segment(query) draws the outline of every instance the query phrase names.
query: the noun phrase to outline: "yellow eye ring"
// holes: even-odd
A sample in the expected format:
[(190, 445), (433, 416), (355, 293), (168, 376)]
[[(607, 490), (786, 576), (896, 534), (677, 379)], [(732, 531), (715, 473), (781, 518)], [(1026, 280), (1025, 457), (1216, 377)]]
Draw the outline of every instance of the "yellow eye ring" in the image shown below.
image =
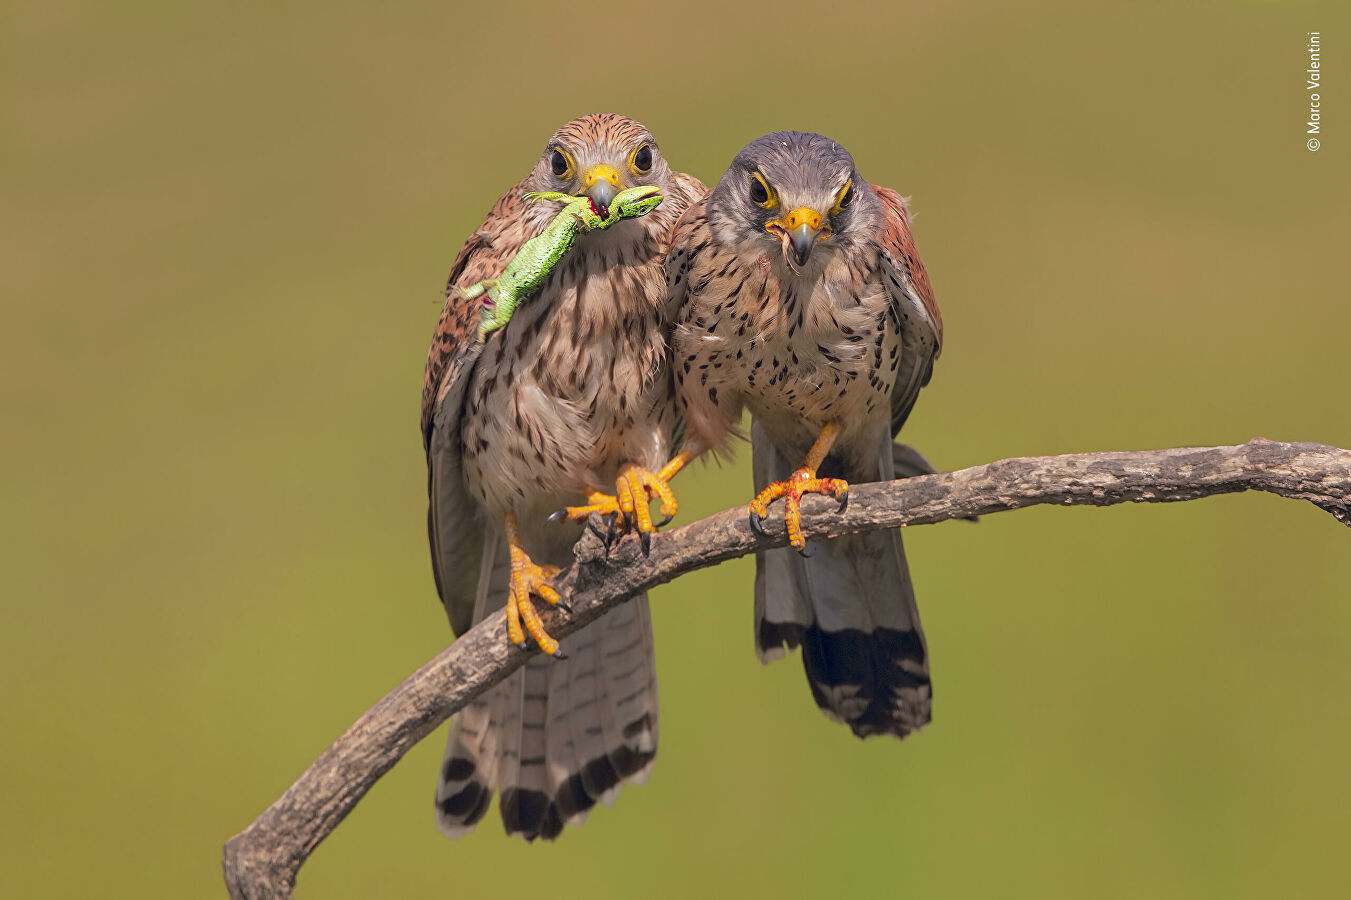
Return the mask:
[(550, 155), (550, 166), (552, 174), (561, 181), (570, 181), (575, 168), (575, 164), (571, 156), (560, 147), (554, 147)]
[(754, 203), (764, 209), (771, 210), (777, 207), (778, 203), (776, 194), (762, 175), (757, 172), (752, 172), (749, 187), (750, 197)]
[(631, 152), (628, 163), (630, 170), (633, 174), (640, 176), (648, 174), (652, 170), (653, 160), (653, 153), (651, 145), (645, 142)]
[(830, 212), (832, 216), (837, 215), (851, 203), (853, 198), (853, 186), (851, 177), (846, 183), (837, 196), (835, 203)]

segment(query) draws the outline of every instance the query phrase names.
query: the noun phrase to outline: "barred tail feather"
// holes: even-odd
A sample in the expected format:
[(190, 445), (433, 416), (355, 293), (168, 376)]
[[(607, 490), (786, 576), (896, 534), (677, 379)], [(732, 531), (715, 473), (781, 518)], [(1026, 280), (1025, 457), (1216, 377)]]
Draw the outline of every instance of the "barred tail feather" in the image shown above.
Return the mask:
[[(812, 556), (806, 559), (787, 547), (757, 553), (756, 599), (756, 650), (765, 662), (801, 645), (805, 672), (815, 702), (828, 717), (846, 724), (860, 737), (885, 733), (903, 737), (930, 721), (932, 690), (928, 673), (927, 651), (899, 530), (847, 536), (811, 545)], [(752, 440), (756, 489), (788, 477), (801, 461), (790, 459), (773, 445), (758, 423), (753, 423)], [(890, 440), (878, 457), (876, 472), (830, 472), (857, 481), (891, 478), (894, 464)]]
[(451, 726), (436, 796), (436, 817), (439, 830), (448, 837), (456, 838), (468, 833), (482, 819), (488, 808), (493, 792), (492, 785), (498, 756), (497, 741), (501, 730), (493, 727), (494, 712), (502, 707), (503, 684), (499, 684), (474, 701), (457, 715)]
[[(500, 777), (506, 737), (503, 724), (520, 693), (517, 672), (475, 699), (452, 719), (436, 794), (436, 817), (439, 830), (448, 837), (455, 838), (468, 833), (484, 817)], [(483, 540), (480, 570), (469, 624), (481, 620), (491, 610), (493, 597), (505, 598), (509, 575), (509, 556), (505, 540), (501, 535)]]
[[(467, 833), (484, 815), (494, 790), (501, 790), (499, 806), (506, 831), (528, 840), (557, 838), (566, 824), (579, 824), (597, 802), (612, 803), (623, 784), (643, 781), (655, 757), (658, 713), (652, 635), (646, 595), (639, 595), (572, 636), (566, 643), (567, 659), (538, 657), (465, 708), (453, 721), (436, 797), (438, 825), (451, 838)], [(506, 584), (487, 557), (495, 549), (485, 548), (485, 572), (493, 570), (493, 577), (480, 578), (480, 591), (497, 591), (474, 611), (476, 622), (505, 596)]]

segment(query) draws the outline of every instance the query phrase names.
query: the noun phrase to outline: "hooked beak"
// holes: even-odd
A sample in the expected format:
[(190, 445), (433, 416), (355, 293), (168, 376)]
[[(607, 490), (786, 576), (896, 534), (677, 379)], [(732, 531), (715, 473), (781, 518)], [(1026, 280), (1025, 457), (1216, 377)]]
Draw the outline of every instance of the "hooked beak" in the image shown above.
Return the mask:
[(806, 263), (817, 241), (829, 233), (829, 227), (824, 224), (824, 217), (816, 210), (806, 207), (800, 207), (791, 211), (786, 217), (767, 223), (766, 230), (778, 237), (783, 245), (784, 255), (791, 269), (797, 274)]
[(610, 204), (616, 195), (623, 187), (619, 173), (611, 166), (604, 164), (597, 164), (588, 170), (583, 177), (583, 185), (586, 193), (591, 199), (601, 215), (606, 215)]

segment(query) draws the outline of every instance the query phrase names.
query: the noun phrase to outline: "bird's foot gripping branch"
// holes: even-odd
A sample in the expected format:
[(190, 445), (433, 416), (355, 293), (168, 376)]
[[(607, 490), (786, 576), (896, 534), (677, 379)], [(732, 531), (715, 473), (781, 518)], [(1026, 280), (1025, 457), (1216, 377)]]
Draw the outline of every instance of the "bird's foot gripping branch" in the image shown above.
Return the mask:
[[(1242, 445), (1007, 459), (958, 471), (853, 486), (849, 508), (841, 513), (823, 499), (803, 506), (802, 532), (812, 539), (934, 523), (1039, 505), (1113, 505), (1128, 502), (1172, 502), (1253, 490), (1310, 502), (1351, 527), (1351, 450), (1310, 443), (1282, 443), (1257, 439)], [(290, 897), (300, 866), (375, 784), (411, 747), (531, 658), (501, 638), (507, 614), (502, 609), (488, 616), (378, 702), (334, 742), (285, 793), (225, 847), (223, 868), (232, 897)], [(586, 530), (575, 552), (577, 561), (554, 579), (573, 610), (568, 616), (545, 610), (553, 635), (565, 638), (641, 592), (684, 573), (788, 543), (786, 532), (778, 526), (759, 536), (749, 526), (746, 507), (725, 511), (661, 535), (647, 557), (633, 548), (608, 556), (600, 538)]]

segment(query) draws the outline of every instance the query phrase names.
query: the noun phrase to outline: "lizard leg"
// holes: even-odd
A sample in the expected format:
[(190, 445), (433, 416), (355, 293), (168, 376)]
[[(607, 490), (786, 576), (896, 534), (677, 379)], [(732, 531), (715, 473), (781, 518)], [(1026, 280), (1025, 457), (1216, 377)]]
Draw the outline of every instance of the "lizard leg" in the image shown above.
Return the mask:
[(497, 284), (496, 279), (490, 279), (462, 288), (456, 289), (459, 295), (463, 299), (470, 300), (477, 299), (483, 296), (489, 289)]
[(531, 202), (550, 201), (556, 201), (570, 203), (578, 198), (562, 192), (550, 191), (540, 191), (538, 192), (528, 192), (522, 195), (523, 199)]
[(806, 556), (806, 541), (801, 530), (801, 497), (808, 492), (829, 494), (839, 501), (841, 511), (848, 505), (849, 484), (841, 479), (816, 477), (816, 472), (829, 451), (840, 431), (838, 424), (831, 422), (824, 427), (801, 465), (788, 479), (770, 483), (749, 504), (750, 527), (759, 535), (767, 535), (762, 524), (771, 502), (783, 496), (785, 502), (785, 520), (790, 546)]

